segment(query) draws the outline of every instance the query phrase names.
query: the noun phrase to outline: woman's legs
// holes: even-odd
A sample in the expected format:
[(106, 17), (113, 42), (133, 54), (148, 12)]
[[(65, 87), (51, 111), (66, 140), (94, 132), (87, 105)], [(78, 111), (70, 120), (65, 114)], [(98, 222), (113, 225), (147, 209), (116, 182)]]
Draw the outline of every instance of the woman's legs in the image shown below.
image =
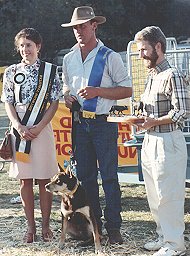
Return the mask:
[[(25, 213), (27, 221), (28, 229), (27, 227), (27, 232), (24, 238), (24, 240), (28, 243), (34, 242), (35, 238), (36, 228), (35, 224), (34, 213), (34, 202), (33, 183), (33, 179), (21, 179), (20, 182), (20, 193), (22, 201), (22, 203)], [(40, 205), (42, 216), (42, 233), (44, 241), (47, 241), (51, 239), (53, 235), (52, 232), (49, 227), (49, 223), (51, 210), (52, 202), (52, 194), (46, 191), (45, 186), (50, 180), (49, 179), (46, 179), (42, 180), (38, 180), (39, 187)]]
[(46, 241), (51, 240), (53, 235), (53, 234), (49, 227), (50, 215), (51, 214), (52, 200), (53, 195), (50, 193), (46, 191), (45, 186), (50, 180), (48, 179), (44, 179), (42, 180), (38, 180), (39, 188), (40, 204), (42, 216), (42, 232), (43, 240)]
[(36, 229), (34, 217), (34, 201), (33, 184), (33, 180), (31, 179), (21, 179), (20, 182), (20, 193), (22, 201), (22, 203), (25, 213), (27, 221), (28, 229), (27, 227), (27, 232), (24, 238), (24, 240), (28, 243), (30, 243), (34, 241), (35, 240), (34, 235), (36, 233)]

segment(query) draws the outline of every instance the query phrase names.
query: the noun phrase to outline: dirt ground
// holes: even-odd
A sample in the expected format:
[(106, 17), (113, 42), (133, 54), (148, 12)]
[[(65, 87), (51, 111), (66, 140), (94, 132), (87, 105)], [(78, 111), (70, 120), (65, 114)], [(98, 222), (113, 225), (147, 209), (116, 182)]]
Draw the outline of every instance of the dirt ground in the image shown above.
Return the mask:
[[(0, 255), (7, 256), (32, 256), (36, 255), (41, 256), (65, 256), (69, 255), (74, 256), (89, 256), (94, 255), (94, 246), (89, 246), (84, 248), (77, 246), (77, 242), (67, 237), (65, 249), (61, 250), (59, 249), (58, 244), (61, 226), (60, 201), (59, 196), (54, 196), (51, 218), (51, 227), (54, 233), (54, 238), (52, 242), (48, 243), (44, 243), (41, 238), (41, 217), (39, 205), (38, 191), (38, 187), (35, 185), (35, 213), (37, 228), (37, 242), (30, 244), (23, 244), (22, 239), (26, 229), (26, 222), (21, 204), (11, 204), (10, 199), (17, 196), (19, 191), (19, 186), (18, 181), (9, 178), (7, 172), (9, 165), (8, 162), (0, 173), (0, 251)], [(121, 185), (122, 197), (122, 216), (123, 220), (121, 232), (124, 239), (124, 245), (109, 246), (105, 229), (103, 232), (103, 238), (102, 243), (103, 251), (103, 255), (108, 256), (112, 256), (117, 255), (121, 256), (126, 255), (133, 255), (139, 256), (152, 255), (152, 252), (148, 252), (143, 249), (144, 242), (155, 237), (155, 225), (153, 221), (148, 207), (144, 185), (138, 185), (122, 183)], [(185, 236), (187, 248), (187, 255), (190, 255), (190, 189), (186, 188), (185, 215), (185, 219), (186, 227)], [(100, 185), (101, 197), (101, 204), (104, 208), (105, 201)]]

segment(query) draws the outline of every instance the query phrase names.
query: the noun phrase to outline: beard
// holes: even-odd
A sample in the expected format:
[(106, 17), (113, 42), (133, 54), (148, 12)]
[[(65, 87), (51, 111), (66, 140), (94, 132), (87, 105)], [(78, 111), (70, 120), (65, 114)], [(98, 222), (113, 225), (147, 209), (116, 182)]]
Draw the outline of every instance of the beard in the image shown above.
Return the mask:
[(156, 62), (157, 62), (159, 56), (158, 55), (154, 47), (152, 53), (150, 56), (145, 56), (143, 57), (146, 67), (150, 69), (155, 67), (156, 66)]

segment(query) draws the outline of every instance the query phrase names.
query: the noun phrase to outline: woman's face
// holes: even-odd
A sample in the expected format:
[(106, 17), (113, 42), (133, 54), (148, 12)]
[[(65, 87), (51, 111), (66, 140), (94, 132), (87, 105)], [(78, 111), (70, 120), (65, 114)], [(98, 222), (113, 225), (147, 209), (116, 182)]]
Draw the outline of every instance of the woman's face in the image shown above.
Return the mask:
[(27, 39), (23, 37), (21, 37), (18, 41), (18, 42), (17, 46), (21, 56), (23, 60), (26, 64), (34, 64), (38, 57), (38, 53), (41, 47), (41, 45), (37, 45), (31, 40)]

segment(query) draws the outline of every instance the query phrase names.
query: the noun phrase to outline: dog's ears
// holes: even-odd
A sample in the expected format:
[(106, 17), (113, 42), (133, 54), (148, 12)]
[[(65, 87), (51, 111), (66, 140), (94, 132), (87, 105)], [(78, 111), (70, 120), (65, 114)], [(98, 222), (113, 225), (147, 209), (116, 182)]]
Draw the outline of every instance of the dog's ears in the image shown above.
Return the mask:
[(66, 174), (67, 174), (71, 179), (73, 175), (72, 174), (72, 170), (71, 172), (69, 164), (65, 170), (64, 170), (58, 162), (59, 169), (61, 173), (62, 172)]
[(65, 174), (65, 171), (58, 162), (58, 165), (60, 172), (64, 172)]

